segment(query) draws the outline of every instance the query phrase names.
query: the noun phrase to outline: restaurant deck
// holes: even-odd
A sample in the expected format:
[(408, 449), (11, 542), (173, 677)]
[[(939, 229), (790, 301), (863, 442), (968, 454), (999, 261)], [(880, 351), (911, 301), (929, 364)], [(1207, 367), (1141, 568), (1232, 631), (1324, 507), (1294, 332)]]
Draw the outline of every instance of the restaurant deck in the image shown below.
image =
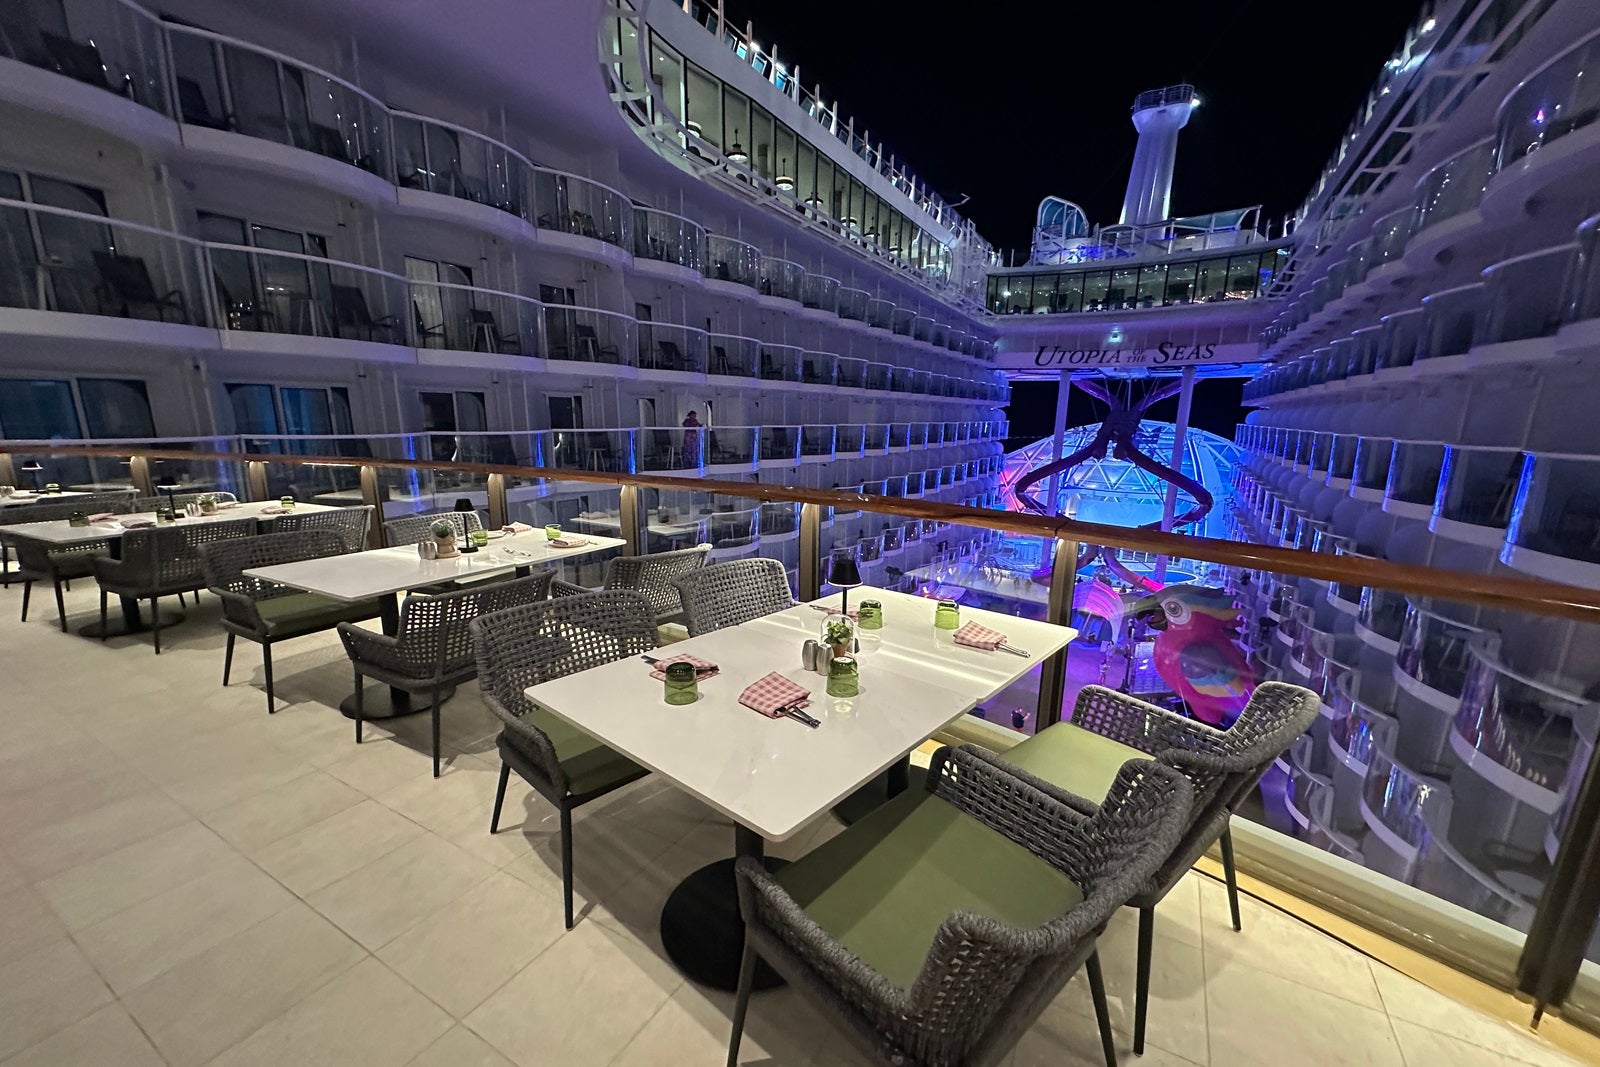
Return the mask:
[[(0, 593), (0, 693), (0, 1062), (6, 1064), (541, 1064), (721, 1064), (733, 998), (688, 984), (663, 956), (655, 925), (667, 893), (691, 870), (727, 854), (731, 825), (676, 789), (650, 777), (577, 813), (576, 874), (581, 911), (575, 930), (562, 930), (555, 810), (514, 781), (498, 836), (486, 833), (496, 783), (495, 725), (471, 683), (444, 706), (444, 775), (430, 777), (426, 715), (369, 725), (363, 746), (336, 707), (351, 687), (350, 669), (332, 632), (284, 645), (275, 665), (280, 712), (265, 714), (258, 660), (238, 656), (232, 687), (220, 687), (223, 636), (215, 597), (205, 596), (152, 654), (148, 634), (102, 643), (59, 631), (49, 610), (17, 623), (18, 586)], [(1194, 873), (1159, 909), (1149, 1050), (1139, 1061), (1128, 1051), (1135, 921), (1125, 908), (1101, 944), (1123, 1060), (1151, 1066), (1279, 1064), (1288, 1046), (1308, 1062), (1405, 1066), (1578, 1063), (1535, 1037), (1459, 1004), (1262, 903), (1246, 898), (1242, 934), (1230, 930), (1222, 886)], [(789, 990), (754, 997), (741, 1062), (833, 1065), (859, 1062), (830, 1025)], [(1007, 1062), (1058, 1067), (1101, 1062), (1087, 994), (1075, 980)], [(827, 815), (771, 852), (798, 856), (836, 830)], [(89, 622), (96, 609), (94, 582), (85, 579), (66, 594), (70, 621)]]

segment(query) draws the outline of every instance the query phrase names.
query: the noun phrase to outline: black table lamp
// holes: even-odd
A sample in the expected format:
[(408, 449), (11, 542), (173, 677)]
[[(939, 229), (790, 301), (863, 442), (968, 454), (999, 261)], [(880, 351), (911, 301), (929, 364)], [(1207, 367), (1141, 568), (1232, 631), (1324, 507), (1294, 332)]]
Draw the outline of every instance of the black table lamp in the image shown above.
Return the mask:
[(38, 492), (41, 488), (39, 476), (43, 469), (43, 464), (35, 460), (21, 466), (21, 470), (30, 474), (34, 490)]
[(841, 612), (848, 616), (848, 590), (864, 585), (853, 549), (836, 550), (831, 555), (828, 582), (842, 591)]
[(175, 503), (175, 498), (174, 493), (180, 487), (172, 482), (155, 486), (158, 492), (166, 494), (168, 501), (168, 514), (171, 519), (176, 520), (178, 516)]

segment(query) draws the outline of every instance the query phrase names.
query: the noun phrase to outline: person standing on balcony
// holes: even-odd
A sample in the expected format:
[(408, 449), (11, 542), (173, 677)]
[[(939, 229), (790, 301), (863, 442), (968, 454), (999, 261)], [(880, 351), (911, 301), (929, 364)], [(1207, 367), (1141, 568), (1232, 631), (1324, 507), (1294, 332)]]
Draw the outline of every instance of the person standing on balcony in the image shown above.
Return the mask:
[(696, 410), (690, 410), (681, 424), (685, 430), (683, 437), (683, 447), (685, 459), (692, 461), (698, 456), (699, 430), (700, 424)]

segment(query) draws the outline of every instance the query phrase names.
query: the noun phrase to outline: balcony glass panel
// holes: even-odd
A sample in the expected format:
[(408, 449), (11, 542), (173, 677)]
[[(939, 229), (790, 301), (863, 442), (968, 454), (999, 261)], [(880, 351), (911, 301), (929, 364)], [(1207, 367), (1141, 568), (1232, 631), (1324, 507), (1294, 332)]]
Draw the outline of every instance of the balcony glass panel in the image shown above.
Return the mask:
[(806, 384), (817, 385), (834, 385), (837, 366), (837, 357), (831, 353), (812, 351), (803, 351), (800, 358), (800, 380)]
[(734, 465), (753, 466), (757, 460), (759, 427), (718, 426), (707, 429), (706, 461), (709, 465), (718, 466)]
[(1507, 545), (1586, 564), (1600, 564), (1600, 459), (1578, 456), (1526, 453), (1506, 540)]
[(830, 312), (839, 312), (839, 303), (840, 283), (837, 279), (814, 273), (806, 272), (802, 281), (801, 300), (803, 306)]
[(801, 452), (800, 448), (801, 426), (762, 426), (760, 434), (760, 457), (763, 462), (774, 462), (788, 464), (799, 464)]
[(161, 22), (145, 10), (116, 0), (76, 0), (70, 3), (17, 4), (11, 13), (0, 14), (0, 54), (116, 94), (166, 115), (172, 115)]
[(732, 238), (715, 234), (707, 234), (708, 278), (740, 284), (755, 289), (760, 285), (761, 257), (760, 250), (754, 246)]
[(873, 390), (885, 391), (889, 389), (892, 378), (892, 366), (885, 363), (868, 362), (866, 368), (866, 388)]
[(622, 193), (584, 177), (544, 168), (535, 168), (532, 173), (534, 223), (540, 228), (562, 232), (601, 241), (633, 251), (632, 230), (635, 205)]
[(760, 260), (759, 291), (764, 295), (799, 301), (803, 294), (805, 272), (799, 264), (774, 257), (764, 257)]
[(838, 291), (838, 314), (843, 319), (855, 321), (867, 321), (869, 304), (872, 298), (866, 291), (841, 287)]
[(863, 454), (865, 439), (865, 426), (858, 424), (840, 424), (837, 428), (835, 448), (838, 458), (847, 458), (858, 457)]
[(1408, 605), (1395, 664), (1399, 670), (1431, 689), (1450, 697), (1459, 697), (1466, 677), (1469, 644), (1474, 636), (1482, 632), (1480, 627), (1451, 617), (1444, 612), (1458, 609), (1452, 605), (1434, 605), (1426, 600), (1408, 599)]
[(1507, 448), (1475, 448), (1453, 445), (1447, 447), (1441, 474), (1441, 488), (1435, 510), (1439, 518), (1468, 525), (1502, 529), (1507, 525), (1523, 465), (1522, 455), (1518, 450)]
[(1382, 320), (1382, 328), (1374, 363), (1374, 370), (1383, 370), (1411, 366), (1415, 358), (1424, 323), (1424, 313), (1420, 307), (1386, 316)]
[(634, 431), (638, 470), (649, 472), (686, 471), (698, 470), (705, 466), (705, 437), (702, 429), (674, 427), (643, 427)]
[(1384, 498), (1407, 504), (1431, 508), (1437, 494), (1446, 446), (1437, 443), (1397, 441), (1394, 445)]
[(1520, 257), (1493, 265), (1484, 271), (1485, 282), (1472, 344), (1490, 344), (1550, 336), (1559, 329), (1568, 310), (1568, 285), (1552, 283), (1568, 279), (1578, 256), (1575, 244)]
[(530, 356), (541, 355), (539, 333), (543, 323), (542, 304), (519, 295), (452, 284), (412, 281), (409, 286), (413, 332), (418, 347)]
[(701, 273), (707, 272), (705, 229), (691, 220), (677, 214), (636, 205), (634, 209), (633, 236), (633, 254), (639, 258), (675, 264)]
[(404, 278), (364, 266), (318, 257), (242, 246), (213, 244), (207, 246), (226, 328), (402, 344), (410, 344), (415, 317), (411, 287)]
[(1504, 169), (1550, 143), (1591, 125), (1600, 117), (1600, 88), (1594, 76), (1596, 62), (1600, 57), (1600, 37), (1591, 37), (1528, 79), (1507, 98), (1500, 111), (1495, 146), (1495, 169)]
[(610, 473), (632, 473), (636, 471), (634, 429), (562, 429), (541, 431), (542, 449), (547, 464), (552, 467)]
[(801, 453), (803, 457), (814, 458), (819, 457), (830, 458), (835, 455), (835, 446), (836, 428), (831, 425), (806, 425), (801, 428)]
[(1430, 171), (1418, 184), (1416, 199), (1416, 222), (1412, 233), (1419, 233), (1432, 226), (1477, 207), (1494, 162), (1494, 142), (1484, 141), (1471, 147)]
[(885, 424), (868, 424), (864, 427), (865, 441), (865, 449), (870, 452), (881, 452), (886, 451), (889, 434), (889, 426)]
[(704, 373), (707, 367), (708, 339), (703, 331), (686, 327), (638, 319), (634, 326), (637, 349), (637, 366), (643, 370), (672, 371), (686, 373)]
[[(1359, 591), (1358, 622), (1368, 631), (1388, 641), (1398, 642), (1402, 635), (1409, 605), (1405, 597), (1393, 591), (1368, 587)], [(1342, 588), (1336, 583), (1335, 590)], [(1343, 586), (1348, 589), (1348, 582)]]
[(801, 364), (803, 353), (802, 349), (793, 346), (762, 343), (760, 347), (760, 377), (764, 380), (797, 382), (801, 380)]
[(712, 334), (708, 336), (709, 359), (709, 373), (715, 375), (756, 378), (761, 364), (761, 343), (755, 339), (721, 334)]
[(397, 184), (404, 188), (420, 189), (484, 204), (523, 218), (527, 217), (526, 198), (531, 167), (525, 159), (508, 147), (468, 130), (410, 114), (396, 113), (392, 120)]
[(633, 365), (638, 353), (635, 323), (631, 317), (599, 310), (561, 305), (545, 305), (544, 310), (546, 357), (553, 360), (566, 360), (617, 365)]
[(866, 314), (865, 318), (869, 325), (879, 328), (890, 329), (896, 307), (889, 301), (870, 297), (867, 302)]

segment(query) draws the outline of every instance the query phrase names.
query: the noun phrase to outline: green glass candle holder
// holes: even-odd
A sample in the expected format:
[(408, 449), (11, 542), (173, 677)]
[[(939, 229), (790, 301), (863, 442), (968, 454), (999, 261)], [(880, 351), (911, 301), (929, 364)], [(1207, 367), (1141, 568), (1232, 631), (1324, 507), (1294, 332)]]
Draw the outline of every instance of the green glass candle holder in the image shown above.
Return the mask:
[(296, 501), (292, 496), (284, 495), (279, 499), (279, 505), (286, 510), (291, 510), (295, 507)]
[(959, 607), (955, 601), (949, 600), (940, 600), (937, 605), (935, 615), (934, 625), (936, 629), (947, 630), (959, 629), (960, 623)]
[(563, 535), (559, 524), (547, 524), (544, 529), (547, 539), (552, 541), (558, 539)]
[(838, 697), (856, 697), (859, 692), (859, 669), (856, 660), (849, 656), (834, 656), (830, 662), (826, 691), (829, 696)]
[(486, 546), (489, 540), (489, 534), (487, 530), (478, 529), (472, 530), (469, 534), (469, 539), (474, 546), (481, 547)]
[(883, 628), (883, 610), (881, 602), (874, 600), (863, 600), (860, 605), (858, 611), (858, 620), (860, 628), (864, 630), (879, 630)]
[(668, 705), (684, 705), (694, 703), (698, 698), (697, 674), (692, 664), (680, 663), (668, 664), (664, 671), (664, 699)]
[(85, 513), (81, 511), (73, 511), (68, 518), (69, 527), (87, 527), (89, 524), (88, 519)]

